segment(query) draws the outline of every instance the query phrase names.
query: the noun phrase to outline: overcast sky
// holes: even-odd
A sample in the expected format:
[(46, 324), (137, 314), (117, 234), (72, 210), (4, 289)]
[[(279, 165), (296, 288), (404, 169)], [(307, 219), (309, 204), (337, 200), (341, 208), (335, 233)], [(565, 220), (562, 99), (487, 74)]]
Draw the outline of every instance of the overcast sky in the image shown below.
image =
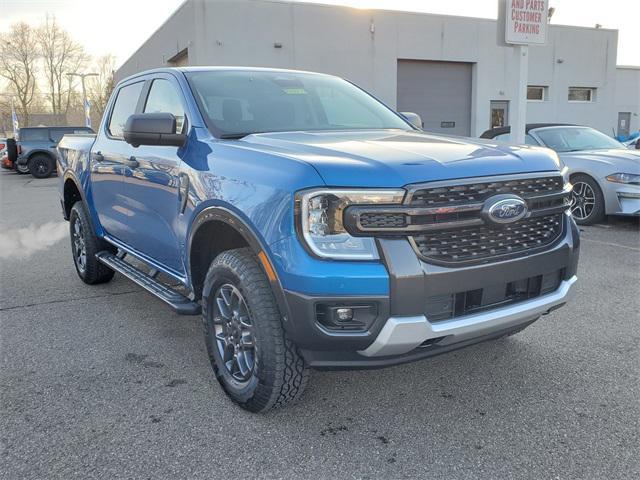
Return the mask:
[[(122, 63), (163, 23), (180, 4), (183, 0), (0, 0), (0, 29), (5, 32), (11, 23), (21, 20), (36, 24), (43, 20), (47, 13), (53, 13), (61, 25), (71, 32), (75, 38), (84, 44), (89, 53), (96, 56), (108, 53), (116, 54), (118, 66)], [(550, 0), (550, 5), (556, 8), (552, 23), (593, 27), (597, 22), (604, 27), (619, 30), (618, 65), (640, 65), (640, 0)], [(497, 18), (497, 0), (325, 0), (311, 3), (323, 3), (349, 5), (361, 8), (381, 8), (489, 18)]]

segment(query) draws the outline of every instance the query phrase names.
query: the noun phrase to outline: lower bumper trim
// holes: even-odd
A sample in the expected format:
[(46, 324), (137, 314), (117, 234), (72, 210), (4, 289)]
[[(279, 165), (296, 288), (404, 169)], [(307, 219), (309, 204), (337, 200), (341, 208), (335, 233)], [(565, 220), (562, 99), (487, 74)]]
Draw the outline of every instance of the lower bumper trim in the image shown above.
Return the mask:
[(543, 314), (567, 302), (571, 288), (578, 278), (574, 276), (560, 283), (560, 287), (555, 291), (537, 298), (510, 306), (440, 322), (432, 323), (423, 315), (401, 317), (403, 316), (390, 317), (372, 344), (357, 353), (367, 357), (399, 355), (409, 352), (430, 339), (444, 337), (438, 345), (445, 345), (464, 341), (474, 337), (486, 335), (492, 332), (531, 321)]

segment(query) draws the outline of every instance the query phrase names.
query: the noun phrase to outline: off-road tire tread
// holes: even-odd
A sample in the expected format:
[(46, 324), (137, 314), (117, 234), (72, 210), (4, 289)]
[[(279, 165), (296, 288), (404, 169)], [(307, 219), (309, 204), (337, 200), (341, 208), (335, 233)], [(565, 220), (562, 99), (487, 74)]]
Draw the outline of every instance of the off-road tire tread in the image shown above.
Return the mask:
[[(222, 382), (221, 383), (231, 398), (243, 408), (253, 412), (262, 412), (283, 407), (299, 399), (303, 393), (309, 378), (309, 370), (294, 343), (288, 339), (281, 323), (281, 315), (268, 280), (251, 249), (247, 248), (224, 251), (214, 259), (206, 275), (204, 291), (214, 293), (211, 286), (215, 281), (216, 271), (220, 268), (228, 269), (240, 278), (242, 285), (237, 285), (243, 292), (254, 323), (259, 323), (262, 336), (259, 340), (259, 348), (268, 360), (259, 364), (259, 373), (260, 379), (253, 396), (246, 402), (237, 401)], [(203, 314), (206, 319), (208, 304), (207, 298), (203, 298)], [(218, 368), (212, 358), (212, 364), (219, 380)]]
[(95, 254), (101, 251), (108, 250), (115, 254), (116, 249), (112, 246), (96, 236), (88, 213), (86, 207), (82, 201), (77, 201), (73, 206), (69, 218), (71, 243), (73, 240), (73, 226), (75, 217), (79, 217), (84, 233), (87, 253), (86, 268), (83, 275), (76, 269), (81, 280), (85, 283), (91, 285), (99, 284), (109, 282), (113, 277), (116, 272), (97, 260)]

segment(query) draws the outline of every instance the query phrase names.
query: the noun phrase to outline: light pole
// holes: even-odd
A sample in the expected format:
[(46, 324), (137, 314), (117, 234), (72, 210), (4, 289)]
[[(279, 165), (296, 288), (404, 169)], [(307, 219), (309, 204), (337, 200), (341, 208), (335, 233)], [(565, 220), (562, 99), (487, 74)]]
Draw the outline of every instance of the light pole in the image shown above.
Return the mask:
[(81, 78), (81, 82), (83, 99), (83, 108), (85, 115), (85, 126), (91, 127), (91, 121), (89, 113), (87, 106), (87, 100), (85, 84), (85, 78), (89, 76), (98, 76), (98, 73), (82, 73), (84, 74), (76, 73), (67, 73), (66, 75), (69, 77), (77, 76)]

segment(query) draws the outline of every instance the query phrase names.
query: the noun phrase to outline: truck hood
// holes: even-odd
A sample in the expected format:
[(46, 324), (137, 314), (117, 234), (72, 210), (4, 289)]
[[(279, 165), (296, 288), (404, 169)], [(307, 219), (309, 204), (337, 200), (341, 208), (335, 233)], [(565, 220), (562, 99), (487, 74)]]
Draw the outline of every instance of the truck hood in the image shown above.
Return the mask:
[(580, 167), (584, 161), (595, 162), (602, 165), (609, 166), (617, 172), (624, 173), (640, 173), (640, 151), (627, 149), (608, 149), (606, 150), (589, 150), (574, 152), (559, 153), (559, 156), (570, 168), (575, 169)]
[(395, 130), (368, 130), (341, 132), (291, 132), (248, 135), (239, 142), (244, 148), (294, 158), (308, 163), (314, 167), (329, 186), (396, 187), (418, 182), (556, 170), (560, 167), (547, 150), (536, 147), (515, 147), (478, 140)]

